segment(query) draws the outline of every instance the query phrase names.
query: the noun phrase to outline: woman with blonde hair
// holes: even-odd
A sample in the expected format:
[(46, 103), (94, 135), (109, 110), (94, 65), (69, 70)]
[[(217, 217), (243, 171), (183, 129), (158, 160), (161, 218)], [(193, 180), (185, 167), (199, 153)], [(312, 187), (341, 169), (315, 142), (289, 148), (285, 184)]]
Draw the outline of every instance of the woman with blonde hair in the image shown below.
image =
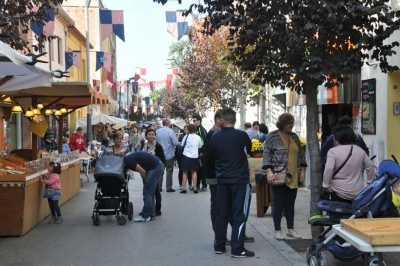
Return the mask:
[[(306, 161), (305, 154), (300, 142), (298, 135), (292, 131), (294, 124), (294, 116), (288, 113), (280, 114), (276, 125), (278, 129), (269, 133), (264, 144), (263, 161), (263, 169), (267, 169), (267, 178), (272, 187), (273, 201), (272, 212), (275, 230), (274, 237), (278, 240), (284, 240), (281, 228), (282, 211), (285, 210), (288, 231), (287, 236), (298, 239), (302, 238), (294, 229), (294, 208), (299, 180), (304, 182), (305, 176), (305, 170), (307, 166)], [(279, 186), (274, 186), (274, 182), (277, 178), (277, 174), (285, 170), (290, 179), (287, 183)]]

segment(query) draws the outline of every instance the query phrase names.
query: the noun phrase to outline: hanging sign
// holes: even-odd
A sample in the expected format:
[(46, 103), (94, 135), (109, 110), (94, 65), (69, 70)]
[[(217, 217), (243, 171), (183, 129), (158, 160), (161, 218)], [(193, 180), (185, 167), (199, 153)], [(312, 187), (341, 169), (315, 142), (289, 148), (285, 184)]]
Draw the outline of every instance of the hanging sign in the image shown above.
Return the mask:
[(376, 135), (376, 79), (369, 79), (367, 80), (362, 80), (361, 97), (362, 106), (361, 123), (361, 132), (364, 134)]

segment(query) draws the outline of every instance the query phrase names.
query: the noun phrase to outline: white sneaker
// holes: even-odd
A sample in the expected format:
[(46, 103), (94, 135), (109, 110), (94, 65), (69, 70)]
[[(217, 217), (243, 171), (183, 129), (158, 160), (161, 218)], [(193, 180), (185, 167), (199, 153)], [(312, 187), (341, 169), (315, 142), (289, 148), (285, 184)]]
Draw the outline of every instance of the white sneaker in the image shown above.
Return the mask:
[(134, 217), (134, 222), (149, 222), (151, 218), (150, 217), (146, 218), (141, 217), (143, 216), (139, 216), (135, 218)]

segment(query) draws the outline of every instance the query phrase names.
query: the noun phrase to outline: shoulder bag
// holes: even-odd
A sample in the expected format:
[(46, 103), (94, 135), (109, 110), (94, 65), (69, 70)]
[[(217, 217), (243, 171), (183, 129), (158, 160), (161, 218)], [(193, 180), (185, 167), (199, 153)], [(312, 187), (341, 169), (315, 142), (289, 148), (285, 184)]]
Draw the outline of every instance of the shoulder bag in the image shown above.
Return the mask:
[(177, 160), (180, 161), (182, 159), (184, 150), (186, 145), (186, 144), (189, 134), (187, 134), (186, 137), (184, 144), (178, 151), (177, 154)]
[(290, 172), (287, 168), (287, 164), (289, 160), (290, 146), (290, 135), (289, 138), (288, 149), (287, 154), (288, 154), (287, 158), (287, 162), (285, 166), (283, 167), (281, 171), (277, 172), (274, 173), (275, 178), (273, 182), (268, 181), (271, 186), (282, 186), (287, 184), (291, 182), (292, 176)]

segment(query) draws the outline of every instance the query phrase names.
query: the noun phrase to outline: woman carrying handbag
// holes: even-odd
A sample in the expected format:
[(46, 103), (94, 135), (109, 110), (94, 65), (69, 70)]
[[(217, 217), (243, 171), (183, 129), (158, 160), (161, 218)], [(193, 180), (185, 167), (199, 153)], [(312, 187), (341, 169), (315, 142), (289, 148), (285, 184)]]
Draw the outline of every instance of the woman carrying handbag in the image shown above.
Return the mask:
[(305, 177), (305, 170), (307, 166), (304, 151), (301, 146), (298, 135), (292, 131), (294, 124), (294, 118), (290, 113), (285, 113), (280, 115), (276, 124), (278, 130), (269, 133), (264, 144), (263, 163), (263, 169), (267, 169), (267, 176), (268, 182), (272, 187), (273, 200), (272, 207), (272, 212), (275, 230), (274, 237), (278, 240), (283, 240), (284, 238), (281, 228), (281, 221), (283, 209), (285, 213), (288, 231), (286, 235), (299, 240), (301, 237), (294, 229), (294, 207), (297, 194), (298, 181), (304, 181)]

